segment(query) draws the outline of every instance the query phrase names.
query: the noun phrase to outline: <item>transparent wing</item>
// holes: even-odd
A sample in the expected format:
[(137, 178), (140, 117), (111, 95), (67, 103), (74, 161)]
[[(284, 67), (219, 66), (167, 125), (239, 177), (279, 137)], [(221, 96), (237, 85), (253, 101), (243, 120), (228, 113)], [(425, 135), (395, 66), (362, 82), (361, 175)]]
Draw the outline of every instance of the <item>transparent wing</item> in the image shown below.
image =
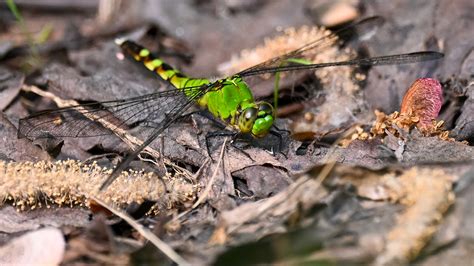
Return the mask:
[(251, 76), (269, 73), (286, 72), (291, 71), (315, 69), (327, 67), (340, 66), (350, 66), (354, 65), (365, 66), (386, 65), (397, 64), (406, 64), (425, 61), (434, 60), (442, 58), (444, 54), (438, 52), (430, 51), (421, 51), (423, 52), (418, 52), (383, 56), (366, 58), (355, 59), (351, 60), (336, 62), (323, 63), (315, 64), (306, 64), (304, 65), (295, 63), (291, 63), (284, 66), (274, 67), (264, 67), (255, 69), (249, 72), (245, 72), (245, 76)]
[(355, 58), (348, 60), (336, 62), (319, 63), (315, 64), (307, 63), (303, 64), (297, 60), (299, 59), (314, 58), (317, 54), (322, 52), (326, 49), (337, 44), (337, 39), (344, 39), (356, 37), (359, 39), (364, 39), (373, 34), (385, 22), (382, 17), (377, 16), (364, 19), (349, 25), (339, 30), (327, 34), (322, 37), (311, 42), (297, 49), (277, 57), (271, 59), (242, 71), (237, 74), (243, 77), (254, 76), (264, 74), (302, 70), (316, 69), (325, 67), (351, 65), (371, 66), (376, 65), (403, 64), (439, 59), (443, 57), (442, 53), (427, 51), (403, 54), (366, 58)]
[(346, 39), (356, 37), (356, 36), (362, 39), (374, 33), (385, 22), (383, 18), (378, 16), (375, 16), (364, 19), (332, 32), (328, 32), (326, 35), (306, 44), (303, 46), (297, 49), (287, 53), (268, 60), (264, 62), (251, 67), (238, 73), (237, 75), (246, 76), (252, 73), (258, 72), (258, 70), (265, 69), (277, 68), (283, 65), (287, 65), (290, 58), (309, 58), (313, 55), (321, 52), (331, 46), (333, 46), (338, 39)]
[[(205, 94), (210, 86), (189, 87), (182, 90), (173, 89), (122, 100), (109, 101), (78, 105), (70, 107), (40, 112), (25, 118), (21, 119), (19, 123), (18, 136), (31, 139), (55, 137), (88, 137), (112, 134), (115, 129), (127, 129), (131, 125), (143, 125), (156, 128), (161, 127), (163, 122), (167, 116), (178, 115), (176, 111), (184, 106), (188, 107), (198, 98)], [(105, 128), (104, 123), (108, 124)]]
[[(181, 101), (176, 104), (170, 106), (172, 106), (165, 115), (162, 116), (162, 120), (157, 124), (157, 126), (150, 135), (146, 138), (142, 144), (134, 149), (132, 153), (128, 154), (120, 164), (118, 164), (111, 174), (103, 183), (100, 188), (100, 190), (103, 190), (110, 185), (131, 162), (131, 161), (135, 159), (141, 151), (151, 143), (183, 113), (183, 111), (193, 104), (194, 101), (202, 96), (214, 87), (212, 83), (204, 86), (199, 90), (191, 91), (192, 95), (186, 95), (191, 100), (185, 101)], [(179, 101), (181, 99), (174, 99)]]

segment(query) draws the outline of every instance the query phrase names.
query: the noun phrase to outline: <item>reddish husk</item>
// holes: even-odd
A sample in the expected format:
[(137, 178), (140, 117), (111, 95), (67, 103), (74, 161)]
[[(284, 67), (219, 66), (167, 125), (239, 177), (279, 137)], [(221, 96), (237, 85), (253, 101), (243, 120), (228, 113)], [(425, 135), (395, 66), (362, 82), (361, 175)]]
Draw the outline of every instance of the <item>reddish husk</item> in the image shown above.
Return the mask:
[(402, 101), (400, 112), (396, 111), (388, 115), (382, 112), (375, 110), (376, 120), (370, 130), (370, 134), (368, 134), (361, 129), (348, 138), (343, 141), (341, 145), (345, 147), (349, 145), (353, 140), (357, 139), (361, 140), (372, 139), (376, 137), (383, 137), (388, 133), (392, 134), (396, 137), (400, 138), (404, 135), (400, 132), (409, 132), (415, 125), (424, 136), (437, 136), (441, 139), (449, 141), (456, 141), (449, 137), (449, 131), (443, 130), (443, 121), (435, 121), (438, 115), (442, 105), (443, 100), (441, 84), (437, 80), (430, 78), (420, 78), (415, 81), (406, 92)]
[(405, 94), (401, 104), (401, 109), (400, 111), (401, 115), (406, 115), (420, 118), (417, 126), (421, 131), (426, 130), (433, 126), (433, 122), (432, 121), (436, 119), (440, 111), (443, 100), (441, 84), (436, 79), (428, 78), (420, 78), (413, 83)]

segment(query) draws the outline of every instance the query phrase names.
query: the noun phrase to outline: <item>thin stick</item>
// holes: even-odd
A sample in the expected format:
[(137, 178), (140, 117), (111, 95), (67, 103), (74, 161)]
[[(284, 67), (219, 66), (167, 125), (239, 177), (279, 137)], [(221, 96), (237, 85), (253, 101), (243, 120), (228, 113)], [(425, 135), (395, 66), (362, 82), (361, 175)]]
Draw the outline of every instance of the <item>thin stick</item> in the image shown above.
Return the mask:
[(174, 262), (179, 265), (192, 265), (188, 262), (177, 253), (167, 244), (161, 240), (154, 234), (149, 230), (145, 228), (131, 217), (125, 213), (115, 209), (107, 204), (103, 201), (94, 196), (90, 196), (92, 199), (107, 209), (111, 212), (124, 220), (145, 238), (148, 240), (157, 248), (162, 252), (170, 259)]
[(323, 162), (325, 165), (321, 170), (316, 179), (319, 184), (323, 184), (322, 183), (325, 179), (329, 175), (336, 164), (338, 162), (335, 160), (331, 160), (331, 156), (340, 142), (352, 134), (356, 131), (355, 129), (357, 125), (355, 126), (354, 126), (349, 129), (333, 143), (328, 151), (328, 152), (323, 159)]
[(227, 137), (226, 137), (222, 145), (221, 152), (220, 150), (219, 160), (217, 163), (216, 167), (210, 180), (205, 189), (201, 195), (195, 203), (193, 204), (192, 209), (196, 208), (198, 206), (205, 200), (209, 193), (211, 189), (213, 184), (214, 184), (215, 178), (217, 176), (217, 172), (223, 159), (224, 152), (226, 143), (227, 141)]

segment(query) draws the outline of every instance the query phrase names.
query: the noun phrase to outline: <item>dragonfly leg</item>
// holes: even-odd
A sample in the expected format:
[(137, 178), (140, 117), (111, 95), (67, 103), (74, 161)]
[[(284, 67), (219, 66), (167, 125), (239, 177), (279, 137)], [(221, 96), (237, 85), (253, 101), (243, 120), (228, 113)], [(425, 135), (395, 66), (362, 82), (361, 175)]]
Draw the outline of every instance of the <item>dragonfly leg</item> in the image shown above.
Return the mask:
[(278, 139), (278, 143), (277, 150), (278, 150), (277, 152), (282, 154), (286, 159), (287, 157), (282, 151), (283, 142), (283, 138), (281, 134), (277, 131), (271, 130), (268, 132), (272, 135), (276, 136)]
[(239, 135), (238, 133), (233, 131), (225, 130), (226, 126), (223, 122), (215, 117), (209, 112), (206, 110), (197, 110), (184, 115), (179, 118), (183, 119), (193, 114), (199, 115), (209, 120), (215, 124), (220, 130), (213, 132), (207, 134), (205, 139), (207, 152), (212, 161), (213, 160), (211, 155), (210, 148), (210, 139), (212, 138), (219, 137), (228, 136), (232, 137), (231, 145), (253, 161), (254, 161), (249, 154), (242, 149), (235, 145), (235, 141), (238, 139)]
[[(226, 126), (223, 122), (216, 118), (210, 113), (206, 110), (199, 110), (191, 112), (190, 112), (180, 116), (177, 120), (178, 121), (182, 121), (195, 114), (200, 116), (209, 120), (215, 124), (220, 130), (224, 130), (226, 127)], [(192, 117), (193, 126), (200, 132), (198, 124)]]
[(222, 121), (218, 119), (209, 112), (210, 111), (204, 110), (199, 110), (193, 113), (195, 113), (196, 114), (205, 118), (206, 118), (212, 122), (218, 127), (221, 129), (219, 130), (223, 130), (227, 127), (226, 126)]
[(206, 144), (206, 148), (208, 155), (211, 159), (213, 161), (214, 161), (211, 154), (210, 147), (210, 139), (217, 137), (227, 136), (231, 136), (233, 139), (237, 133), (235, 132), (223, 130), (219, 130), (221, 131), (210, 132), (207, 134), (206, 135), (205, 140)]
[(222, 131), (217, 131), (208, 133), (206, 136), (206, 146), (209, 157), (213, 160), (211, 155), (210, 148), (210, 139), (213, 138), (217, 137), (228, 136), (232, 137), (231, 144), (232, 146), (251, 160), (254, 161), (252, 157), (246, 152), (235, 144), (240, 135), (239, 133), (227, 130), (220, 130)]
[(250, 155), (250, 154), (245, 151), (241, 148), (239, 147), (235, 144), (237, 139), (239, 136), (239, 134), (235, 134), (232, 139), (231, 144), (235, 149), (239, 151), (247, 157), (252, 161), (254, 162), (254, 160)]
[(271, 126), (276, 130), (274, 131), (283, 132), (284, 132), (288, 134), (289, 136), (291, 133), (289, 130), (283, 129), (280, 128), (275, 125)]
[(287, 159), (287, 155), (282, 152), (283, 142), (283, 137), (281, 133), (279, 132), (285, 132), (288, 134), (290, 134), (290, 131), (286, 130), (279, 129), (278, 127), (274, 126), (273, 126), (275, 129), (272, 128), (269, 132), (269, 134), (276, 136), (278, 139), (278, 143), (277, 152), (281, 154)]

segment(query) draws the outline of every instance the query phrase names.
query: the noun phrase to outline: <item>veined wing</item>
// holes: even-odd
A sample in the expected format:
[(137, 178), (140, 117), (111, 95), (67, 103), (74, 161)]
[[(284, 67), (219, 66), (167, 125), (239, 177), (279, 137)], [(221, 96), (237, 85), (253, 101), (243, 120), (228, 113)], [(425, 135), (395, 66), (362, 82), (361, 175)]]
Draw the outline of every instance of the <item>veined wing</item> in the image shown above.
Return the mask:
[[(33, 139), (55, 137), (88, 137), (112, 134), (116, 128), (127, 129), (129, 125), (145, 125), (157, 128), (161, 127), (166, 118), (178, 114), (177, 110), (184, 111), (183, 108), (188, 107), (197, 99), (206, 93), (211, 86), (188, 87), (181, 90), (173, 89), (126, 99), (85, 104), (45, 111), (21, 119), (19, 123), (18, 136)], [(108, 126), (104, 127), (104, 121)]]
[(349, 25), (339, 30), (327, 34), (322, 37), (311, 42), (297, 49), (271, 59), (242, 71), (237, 74), (243, 77), (254, 76), (262, 74), (314, 69), (334, 66), (355, 65), (370, 66), (377, 65), (404, 64), (439, 59), (443, 57), (442, 53), (431, 51), (427, 51), (393, 55), (367, 58), (355, 58), (338, 62), (316, 63), (317, 64), (295, 62), (298, 59), (304, 59), (311, 58), (322, 52), (327, 48), (336, 44), (338, 39), (345, 39), (351, 37), (356, 36), (360, 39), (364, 39), (369, 35), (374, 34), (377, 28), (384, 24), (384, 18), (376, 16), (364, 19)]
[(383, 56), (355, 59), (337, 62), (322, 63), (314, 64), (306, 64), (290, 63), (286, 65), (275, 67), (266, 67), (258, 68), (244, 74), (244, 76), (251, 76), (269, 73), (286, 72), (290, 71), (303, 70), (315, 69), (327, 67), (340, 66), (351, 66), (355, 65), (362, 66), (368, 66), (400, 64), (406, 64), (427, 61), (441, 59), (445, 55), (441, 53), (433, 51), (421, 51), (423, 52), (418, 52)]
[(335, 45), (339, 39), (345, 39), (357, 36), (362, 39), (366, 36), (373, 34), (378, 28), (384, 24), (385, 20), (379, 16), (373, 16), (353, 23), (338, 30), (329, 32), (323, 36), (308, 43), (297, 49), (273, 58), (244, 70), (237, 74), (241, 76), (245, 76), (256, 71), (257, 70), (278, 67), (289, 64), (288, 59), (303, 58), (311, 58), (312, 55), (320, 53), (329, 47)]
[[(177, 119), (180, 117), (184, 110), (190, 107), (192, 103), (213, 88), (213, 84), (208, 84), (202, 86), (199, 90), (195, 90), (193, 95), (188, 96), (189, 100), (187, 101), (178, 102), (178, 104), (174, 104), (169, 110), (162, 118), (162, 119), (150, 135), (146, 138), (144, 142), (139, 146), (131, 153), (126, 156), (124, 160), (119, 163), (108, 178), (104, 181), (99, 189), (103, 190), (108, 187), (133, 160), (138, 156), (140, 152), (144, 149), (150, 144), (167, 128)], [(181, 94), (184, 96), (184, 93)]]

